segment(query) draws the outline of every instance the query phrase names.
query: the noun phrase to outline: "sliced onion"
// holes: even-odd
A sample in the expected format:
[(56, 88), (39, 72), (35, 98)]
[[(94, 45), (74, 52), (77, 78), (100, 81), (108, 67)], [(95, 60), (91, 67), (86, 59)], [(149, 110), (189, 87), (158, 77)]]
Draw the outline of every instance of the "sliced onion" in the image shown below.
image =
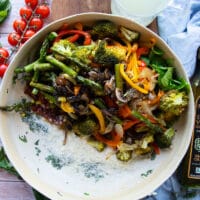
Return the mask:
[(121, 124), (115, 124), (114, 128), (116, 133), (120, 136), (123, 137), (124, 133), (124, 132), (123, 128)]

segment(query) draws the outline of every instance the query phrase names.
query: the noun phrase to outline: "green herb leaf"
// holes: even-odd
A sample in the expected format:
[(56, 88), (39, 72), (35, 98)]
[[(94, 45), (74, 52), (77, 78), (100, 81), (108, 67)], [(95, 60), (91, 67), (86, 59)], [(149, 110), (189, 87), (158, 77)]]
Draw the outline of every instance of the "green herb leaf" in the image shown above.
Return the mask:
[(1, 0), (0, 3), (0, 23), (2, 23), (7, 17), (11, 9), (11, 4), (9, 0)]

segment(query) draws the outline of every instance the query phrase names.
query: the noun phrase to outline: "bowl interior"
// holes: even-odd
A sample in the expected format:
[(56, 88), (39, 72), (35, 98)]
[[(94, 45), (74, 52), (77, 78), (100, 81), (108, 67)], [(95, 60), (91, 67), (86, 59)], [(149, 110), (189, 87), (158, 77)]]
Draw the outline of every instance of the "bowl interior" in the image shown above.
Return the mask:
[[(22, 177), (31, 185), (39, 191), (52, 199), (67, 200), (76, 200), (91, 199), (96, 200), (101, 199), (126, 200), (142, 198), (152, 192), (170, 176), (178, 166), (188, 147), (192, 132), (194, 111), (193, 96), (190, 92), (190, 102), (186, 113), (175, 125), (177, 132), (171, 149), (162, 151), (154, 160), (141, 158), (135, 160), (127, 163), (121, 163), (112, 155), (109, 149), (103, 153), (99, 153), (73, 134), (69, 134), (67, 140), (67, 144), (63, 146), (63, 141), (64, 135), (62, 131), (36, 116), (29, 116), (22, 120), (19, 114), (0, 112), (0, 135), (7, 154), (9, 158)], [(19, 51), (10, 65), (4, 78), (1, 85), (0, 100), (1, 98), (0, 106), (11, 104), (19, 100), (24, 97), (23, 90), (23, 83), (12, 84), (13, 70), (18, 66), (22, 66), (33, 60), (45, 35), (51, 31), (56, 30), (64, 23), (73, 23), (81, 21), (87, 24), (97, 20), (107, 19), (124, 26), (142, 33), (141, 40), (146, 40), (153, 37), (156, 38), (158, 46), (165, 51), (167, 57), (173, 58), (178, 74), (188, 80), (182, 66), (177, 58), (164, 41), (155, 34), (147, 29), (129, 20), (122, 17), (98, 13), (86, 13), (72, 16), (53, 22), (40, 31), (29, 41)]]

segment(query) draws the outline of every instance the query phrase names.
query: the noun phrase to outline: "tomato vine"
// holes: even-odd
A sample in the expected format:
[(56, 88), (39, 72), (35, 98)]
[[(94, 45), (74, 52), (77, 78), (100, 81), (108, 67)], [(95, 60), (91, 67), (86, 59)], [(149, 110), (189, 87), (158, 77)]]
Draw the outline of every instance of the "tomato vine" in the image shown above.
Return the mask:
[(50, 10), (49, 5), (47, 0), (25, 0), (25, 6), (19, 9), (19, 17), (21, 18), (14, 20), (12, 25), (13, 29), (13, 32), (9, 33), (7, 37), (8, 42), (11, 46), (10, 50), (0, 46), (0, 78), (2, 78), (8, 66), (12, 56), (15, 52), (17, 52), (21, 45), (22, 45), (29, 39), (38, 31), (43, 27), (44, 23), (44, 19), (48, 17), (50, 13)]

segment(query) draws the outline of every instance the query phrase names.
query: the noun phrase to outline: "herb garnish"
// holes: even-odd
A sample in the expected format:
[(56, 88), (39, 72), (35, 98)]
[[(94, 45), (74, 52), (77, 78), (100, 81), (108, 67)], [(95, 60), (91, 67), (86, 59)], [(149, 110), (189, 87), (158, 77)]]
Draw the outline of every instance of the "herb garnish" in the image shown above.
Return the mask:
[(22, 142), (27, 143), (27, 137), (24, 135), (20, 136), (19, 137), (19, 138)]

